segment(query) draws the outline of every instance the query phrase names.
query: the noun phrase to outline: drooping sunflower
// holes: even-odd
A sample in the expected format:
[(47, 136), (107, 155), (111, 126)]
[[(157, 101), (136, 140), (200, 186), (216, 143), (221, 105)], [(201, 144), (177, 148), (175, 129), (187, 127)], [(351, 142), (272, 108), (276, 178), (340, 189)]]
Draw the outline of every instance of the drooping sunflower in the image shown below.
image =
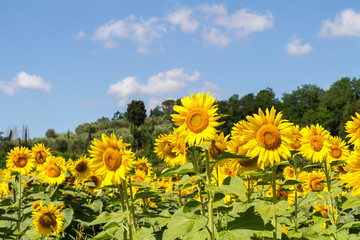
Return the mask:
[(261, 168), (265, 168), (268, 164), (274, 165), (274, 162), (280, 163), (280, 158), (287, 159), (291, 156), (289, 149), (289, 144), (293, 143), (293, 138), (291, 134), (291, 128), (292, 124), (286, 120), (282, 120), (282, 114), (280, 111), (277, 115), (273, 106), (270, 111), (266, 108), (266, 114), (259, 108), (258, 113), (247, 117), (248, 122), (244, 122), (245, 127), (241, 139), (245, 141), (244, 148), (248, 150), (246, 154), (252, 158), (258, 157), (258, 163)]
[(324, 172), (318, 171), (313, 171), (307, 174), (307, 179), (306, 179), (304, 188), (305, 192), (322, 191), (324, 190), (325, 186), (326, 178)]
[(341, 141), (343, 140), (339, 137), (330, 137), (330, 150), (327, 157), (327, 162), (331, 163), (330, 162), (338, 160), (346, 160), (349, 155), (349, 151), (345, 141)]
[(93, 174), (92, 175), (91, 173), (85, 181), (93, 183), (92, 185), (88, 184), (85, 184), (85, 189), (86, 189), (91, 192), (95, 192), (102, 184), (102, 179), (100, 177)]
[(87, 178), (90, 175), (91, 171), (89, 163), (90, 160), (91, 159), (85, 156), (80, 156), (77, 161), (71, 166), (70, 170), (73, 176), (75, 176), (78, 180), (82, 180)]
[(185, 142), (189, 144), (189, 146), (197, 145), (201, 145), (203, 141), (207, 141), (213, 139), (217, 130), (215, 128), (222, 124), (216, 121), (220, 118), (217, 113), (218, 106), (214, 105), (215, 99), (210, 96), (207, 92), (204, 97), (203, 93), (199, 93), (196, 95), (191, 93), (191, 97), (187, 97), (180, 99), (183, 106), (175, 105), (173, 109), (178, 114), (172, 114), (171, 116), (176, 126), (179, 126), (179, 129), (185, 137)]
[(308, 126), (302, 129), (300, 133), (302, 134), (300, 151), (302, 155), (308, 159), (313, 161), (314, 163), (323, 161), (325, 156), (329, 153), (330, 149), (330, 142), (329, 144), (330, 135), (329, 131), (328, 131), (321, 126), (322, 125), (317, 124), (316, 126), (312, 125), (310, 127)]
[(354, 145), (355, 149), (359, 149), (360, 145), (360, 113), (359, 115), (356, 111), (355, 113), (355, 118), (354, 116), (350, 117), (352, 118), (352, 121), (347, 121), (346, 125), (345, 126), (345, 132), (350, 133), (345, 137), (350, 138), (349, 143)]
[(179, 129), (174, 129), (174, 131), (168, 134), (160, 134), (156, 140), (155, 138), (155, 146), (154, 151), (157, 155), (160, 158), (164, 160), (167, 165), (172, 167), (177, 166), (181, 166), (187, 163), (186, 154), (186, 147), (184, 143), (184, 139), (183, 138), (178, 130)]
[(217, 156), (220, 155), (226, 151), (224, 150), (227, 150), (228, 143), (228, 139), (230, 135), (224, 136), (224, 134), (222, 131), (220, 134), (216, 134), (209, 146), (208, 148), (209, 150), (209, 158), (213, 160), (217, 160)]
[(327, 203), (322, 203), (324, 204), (318, 204), (313, 207), (313, 213), (320, 212), (320, 213), (322, 216), (322, 217), (326, 218), (328, 215), (328, 208), (326, 204)]
[(300, 140), (302, 136), (299, 129), (299, 125), (293, 125), (291, 130), (291, 134), (292, 134), (294, 138), (294, 142), (290, 144), (290, 148), (293, 150), (298, 150), (301, 146), (301, 142)]
[(44, 164), (45, 160), (46, 162), (47, 157), (51, 155), (49, 150), (51, 149), (47, 148), (46, 148), (44, 144), (40, 143), (39, 144), (35, 144), (32, 149), (32, 155), (35, 160), (35, 164), (38, 165), (36, 166)]
[(345, 167), (345, 171), (348, 171), (340, 177), (343, 183), (344, 182), (348, 188), (352, 188), (352, 192), (351, 195), (354, 196), (360, 196), (360, 152), (358, 151), (352, 151), (347, 161), (347, 163)]
[(46, 161), (41, 167), (39, 171), (39, 175), (43, 182), (45, 183), (54, 185), (63, 183), (65, 180), (66, 169), (65, 164), (65, 159), (62, 157), (49, 156)]
[(88, 151), (91, 155), (90, 166), (96, 176), (103, 178), (103, 185), (116, 185), (121, 184), (121, 179), (125, 180), (127, 173), (131, 170), (135, 158), (134, 153), (130, 150), (125, 148), (130, 145), (124, 142), (121, 136), (118, 140), (113, 132), (110, 139), (106, 134), (102, 134), (102, 141), (98, 139), (95, 139), (92, 141), (91, 150)]
[(64, 230), (63, 222), (64, 220), (64, 215), (60, 212), (61, 208), (58, 209), (54, 204), (50, 204), (49, 206), (43, 205), (45, 206), (41, 206), (39, 210), (33, 211), (32, 215), (34, 219), (31, 225), (36, 226), (35, 231), (41, 235), (41, 236), (45, 236), (56, 235)]
[(150, 163), (149, 162), (147, 158), (145, 157), (141, 157), (143, 158), (137, 158), (137, 160), (135, 162), (135, 170), (137, 170), (141, 171), (145, 173), (145, 175), (151, 175), (152, 171), (152, 164)]
[(6, 167), (12, 171), (16, 171), (20, 173), (22, 175), (27, 175), (32, 169), (34, 165), (34, 160), (32, 157), (31, 151), (26, 147), (14, 147), (8, 154), (6, 162)]

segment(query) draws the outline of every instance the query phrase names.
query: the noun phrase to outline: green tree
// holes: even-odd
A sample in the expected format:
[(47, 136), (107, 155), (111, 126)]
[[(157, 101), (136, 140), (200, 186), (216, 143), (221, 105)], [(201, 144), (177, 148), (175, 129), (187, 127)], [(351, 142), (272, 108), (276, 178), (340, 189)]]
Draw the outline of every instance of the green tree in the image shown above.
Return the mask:
[(124, 117), (124, 113), (122, 113), (118, 111), (116, 112), (115, 112), (111, 120), (117, 120), (125, 118)]
[(150, 110), (150, 117), (156, 117), (164, 115), (164, 111), (163, 113), (160, 107), (161, 106), (156, 106), (154, 109)]
[(57, 135), (54, 129), (48, 129), (45, 134), (46, 137), (49, 138), (56, 138), (57, 136)]
[(163, 101), (161, 106), (163, 113), (169, 115), (174, 113), (174, 112), (173, 108), (175, 104), (175, 100), (171, 99)]
[(140, 136), (138, 132), (138, 127), (142, 124), (144, 123), (146, 116), (146, 111), (145, 106), (143, 101), (139, 100), (134, 100), (129, 104), (128, 105), (126, 114), (125, 112), (126, 117), (131, 124), (131, 132), (137, 144), (137, 149), (141, 148), (140, 147)]

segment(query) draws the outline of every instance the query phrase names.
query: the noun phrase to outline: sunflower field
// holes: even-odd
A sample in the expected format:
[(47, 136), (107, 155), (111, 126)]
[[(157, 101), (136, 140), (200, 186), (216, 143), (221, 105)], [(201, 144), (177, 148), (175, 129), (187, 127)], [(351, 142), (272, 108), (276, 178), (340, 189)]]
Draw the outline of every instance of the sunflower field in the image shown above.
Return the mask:
[(332, 135), (320, 124), (300, 127), (283, 118), (274, 108), (261, 110), (234, 124), (230, 136), (216, 130), (223, 123), (214, 99), (208, 93), (198, 93), (181, 99), (181, 105), (175, 105), (172, 117), (175, 127), (169, 134), (160, 134), (155, 141), (154, 153), (168, 165), (159, 175), (153, 173), (152, 166), (146, 157), (136, 157), (129, 144), (120, 136), (102, 134), (102, 139), (92, 139), (89, 154), (72, 160), (52, 155), (50, 149), (41, 143), (33, 145), (31, 149), (23, 146), (15, 147), (7, 153), (6, 168), (0, 171), (0, 239), (7, 239), (181, 239), (203, 240), (228, 239), (360, 239), (360, 114), (356, 113), (346, 125), (347, 141)]

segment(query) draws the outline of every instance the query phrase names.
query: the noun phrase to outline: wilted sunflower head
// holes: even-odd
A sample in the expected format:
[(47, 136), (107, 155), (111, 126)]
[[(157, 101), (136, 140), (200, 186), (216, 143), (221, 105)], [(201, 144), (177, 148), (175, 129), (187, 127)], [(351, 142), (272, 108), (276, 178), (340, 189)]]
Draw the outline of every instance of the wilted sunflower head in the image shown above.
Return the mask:
[(64, 219), (64, 215), (60, 213), (61, 208), (58, 209), (54, 204), (50, 204), (49, 206), (42, 206), (38, 209), (32, 213), (34, 219), (31, 225), (35, 226), (35, 230), (39, 235), (44, 236), (56, 235), (64, 230), (63, 223)]

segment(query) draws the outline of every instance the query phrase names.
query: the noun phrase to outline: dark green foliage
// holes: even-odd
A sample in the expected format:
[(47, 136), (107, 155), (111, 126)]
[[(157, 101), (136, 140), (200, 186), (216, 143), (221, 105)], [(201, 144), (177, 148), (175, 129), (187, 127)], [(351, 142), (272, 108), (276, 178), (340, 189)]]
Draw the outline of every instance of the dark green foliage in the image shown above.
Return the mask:
[(118, 111), (116, 112), (115, 112), (111, 120), (114, 121), (112, 120), (117, 120), (125, 118), (124, 117), (124, 113), (122, 113)]
[(54, 129), (48, 129), (45, 134), (46, 137), (49, 138), (56, 138), (57, 136)]
[(145, 106), (143, 101), (139, 100), (138, 101), (134, 100), (129, 104), (128, 103), (127, 111), (125, 114), (126, 118), (133, 124), (138, 127), (139, 126), (144, 123), (146, 116), (146, 111)]
[(154, 109), (150, 110), (150, 117), (156, 117), (164, 115), (164, 112), (162, 112), (160, 106), (156, 106)]
[(173, 108), (175, 104), (175, 100), (171, 99), (163, 101), (161, 106), (163, 113), (169, 115), (174, 113), (174, 112)]

